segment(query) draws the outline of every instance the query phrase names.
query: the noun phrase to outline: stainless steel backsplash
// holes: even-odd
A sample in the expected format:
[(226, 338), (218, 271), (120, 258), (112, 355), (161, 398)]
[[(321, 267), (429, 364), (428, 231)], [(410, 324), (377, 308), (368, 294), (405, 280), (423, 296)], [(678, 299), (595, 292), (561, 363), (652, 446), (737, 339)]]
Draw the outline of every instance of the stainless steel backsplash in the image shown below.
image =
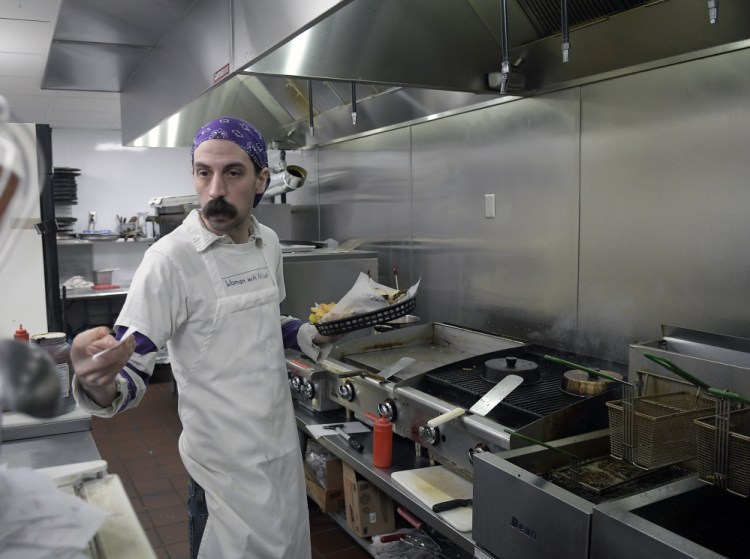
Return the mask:
[[(363, 239), (363, 248), (379, 250), (380, 281), (392, 284), (391, 269), (397, 266), (402, 284), (423, 278), (416, 314), (429, 321), (444, 321), (625, 362), (628, 343), (659, 338), (662, 323), (750, 338), (750, 59), (750, 49), (730, 53), (539, 96), (450, 115), (323, 146), (297, 155), (312, 172), (304, 189), (291, 201), (303, 208), (310, 227), (317, 207), (318, 238)], [(495, 194), (496, 218), (485, 218), (485, 194)]]

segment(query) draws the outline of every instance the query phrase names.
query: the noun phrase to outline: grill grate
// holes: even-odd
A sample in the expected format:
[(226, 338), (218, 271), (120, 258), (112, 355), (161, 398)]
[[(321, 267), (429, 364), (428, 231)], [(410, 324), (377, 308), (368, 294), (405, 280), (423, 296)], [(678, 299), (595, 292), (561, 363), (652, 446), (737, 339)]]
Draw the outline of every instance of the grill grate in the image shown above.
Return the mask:
[(479, 356), (443, 367), (425, 374), (425, 391), (433, 396), (468, 409), (496, 385), (485, 380), (481, 376), (485, 361), (495, 358), (512, 356), (538, 363), (540, 378), (537, 383), (520, 385), (486, 416), (512, 428), (518, 428), (581, 401), (580, 397), (571, 395), (561, 390), (563, 375), (568, 368), (543, 359), (543, 354), (554, 352), (558, 356), (560, 351), (544, 350), (534, 354), (527, 348), (519, 348)]

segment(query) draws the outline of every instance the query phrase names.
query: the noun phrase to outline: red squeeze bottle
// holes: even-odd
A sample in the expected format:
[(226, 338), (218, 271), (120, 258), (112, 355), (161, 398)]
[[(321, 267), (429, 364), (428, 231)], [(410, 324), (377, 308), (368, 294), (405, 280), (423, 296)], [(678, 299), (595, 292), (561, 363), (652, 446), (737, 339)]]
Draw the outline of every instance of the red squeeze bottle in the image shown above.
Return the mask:
[(373, 438), (373, 466), (381, 468), (387, 468), (391, 466), (392, 462), (392, 456), (393, 434), (392, 423), (386, 418), (381, 416), (377, 417), (367, 411), (365, 415), (371, 419), (374, 419)]
[(14, 332), (14, 340), (29, 342), (30, 339), (29, 332), (24, 329), (22, 324), (20, 324), (18, 329)]

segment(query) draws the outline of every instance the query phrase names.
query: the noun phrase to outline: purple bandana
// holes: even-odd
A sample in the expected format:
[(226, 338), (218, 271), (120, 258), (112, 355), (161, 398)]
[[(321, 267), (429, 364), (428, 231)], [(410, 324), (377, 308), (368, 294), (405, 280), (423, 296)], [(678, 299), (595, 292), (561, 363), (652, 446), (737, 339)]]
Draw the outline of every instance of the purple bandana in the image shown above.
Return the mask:
[[(195, 135), (191, 151), (191, 159), (194, 160), (194, 154), (197, 147), (206, 140), (217, 139), (230, 140), (244, 150), (256, 166), (261, 170), (268, 167), (267, 151), (265, 142), (259, 131), (252, 125), (240, 119), (232, 117), (221, 117), (202, 126)], [(262, 198), (262, 194), (256, 194), (253, 207), (256, 207)], [(266, 188), (270, 181), (270, 173), (266, 183)]]

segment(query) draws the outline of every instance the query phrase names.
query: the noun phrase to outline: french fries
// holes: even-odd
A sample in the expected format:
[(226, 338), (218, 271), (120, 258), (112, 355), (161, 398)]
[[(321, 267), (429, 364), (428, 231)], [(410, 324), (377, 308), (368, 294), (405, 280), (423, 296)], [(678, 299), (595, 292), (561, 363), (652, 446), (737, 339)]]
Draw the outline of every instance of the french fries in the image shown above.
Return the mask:
[(313, 312), (309, 315), (309, 322), (314, 324), (319, 323), (321, 318), (329, 312), (335, 306), (336, 302), (329, 303), (317, 304), (309, 309)]

